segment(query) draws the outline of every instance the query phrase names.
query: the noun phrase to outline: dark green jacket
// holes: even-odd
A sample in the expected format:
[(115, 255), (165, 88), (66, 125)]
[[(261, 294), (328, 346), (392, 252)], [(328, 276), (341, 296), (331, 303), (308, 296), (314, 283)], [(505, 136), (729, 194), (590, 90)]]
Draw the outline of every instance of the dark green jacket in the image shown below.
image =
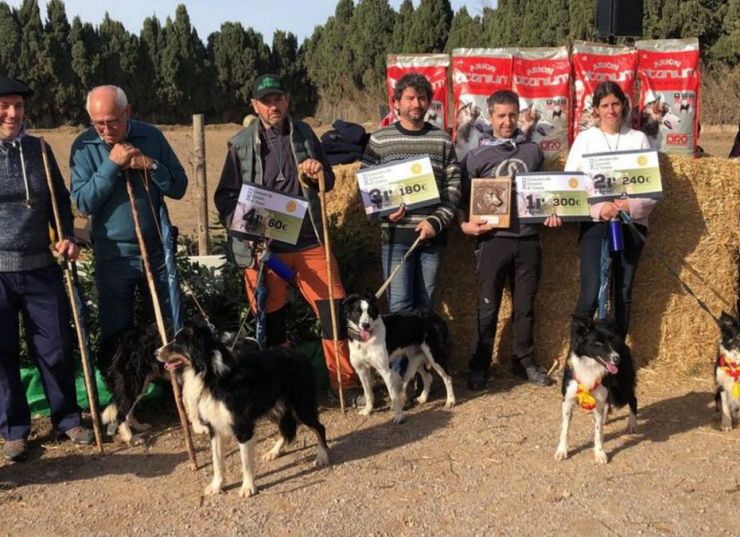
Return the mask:
[[(228, 227), (236, 207), (241, 186), (247, 182), (263, 186), (261, 154), (261, 143), (258, 126), (260, 121), (256, 119), (251, 125), (242, 129), (228, 141), (227, 162), (214, 195), (214, 201), (222, 222)], [(326, 191), (332, 190), (334, 183), (334, 176), (324, 158), (320, 143), (311, 129), (306, 123), (289, 118), (291, 145), (295, 162), (299, 163), (309, 158), (320, 160), (325, 166)], [(319, 243), (323, 243), (323, 233), (318, 186), (311, 182), (308, 187), (301, 185), (302, 195), (309, 203), (308, 215)], [(240, 175), (230, 172), (235, 168), (229, 165), (229, 159), (238, 159)]]

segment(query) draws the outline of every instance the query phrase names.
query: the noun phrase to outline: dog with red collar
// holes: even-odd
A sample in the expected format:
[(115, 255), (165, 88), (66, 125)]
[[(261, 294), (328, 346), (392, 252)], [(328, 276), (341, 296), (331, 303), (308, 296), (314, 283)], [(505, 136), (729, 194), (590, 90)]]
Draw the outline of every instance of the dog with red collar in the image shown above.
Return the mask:
[(715, 366), (716, 400), (718, 410), (721, 410), (721, 431), (731, 431), (733, 427), (733, 418), (740, 419), (740, 326), (737, 320), (723, 311), (719, 319), (722, 339), (719, 345)]
[(629, 415), (627, 423), (627, 433), (634, 433), (636, 429), (637, 401), (635, 394), (636, 375), (629, 347), (624, 343), (612, 321), (598, 321), (574, 316), (572, 322), (572, 336), (570, 353), (563, 372), (562, 393), (563, 397), (562, 410), (562, 423), (559, 442), (555, 456), (555, 460), (565, 460), (568, 456), (568, 432), (573, 409), (577, 405), (593, 414), (595, 426), (594, 439), (594, 454), (596, 463), (604, 464), (608, 462), (608, 457), (603, 447), (603, 430), (607, 415), (611, 407), (622, 407), (629, 404)]

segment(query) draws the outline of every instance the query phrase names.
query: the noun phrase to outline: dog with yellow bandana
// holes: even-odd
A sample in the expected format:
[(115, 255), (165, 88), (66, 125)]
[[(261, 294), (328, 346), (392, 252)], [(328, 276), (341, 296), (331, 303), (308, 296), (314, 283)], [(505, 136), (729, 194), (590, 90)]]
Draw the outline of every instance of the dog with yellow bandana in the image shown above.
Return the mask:
[(593, 414), (595, 426), (594, 441), (594, 455), (597, 463), (608, 463), (608, 457), (603, 448), (603, 429), (609, 409), (613, 406), (619, 408), (629, 404), (629, 415), (627, 423), (627, 433), (634, 433), (636, 429), (637, 401), (635, 394), (636, 374), (629, 347), (624, 343), (612, 321), (594, 321), (574, 315), (572, 322), (571, 349), (563, 372), (562, 391), (563, 398), (562, 409), (562, 423), (559, 442), (555, 456), (556, 461), (568, 458), (568, 432), (573, 409), (577, 405)]
[(716, 397), (717, 407), (721, 412), (721, 431), (730, 431), (733, 427), (733, 417), (737, 420), (740, 415), (740, 326), (737, 320), (723, 311), (719, 321), (722, 338), (718, 351), (715, 367)]

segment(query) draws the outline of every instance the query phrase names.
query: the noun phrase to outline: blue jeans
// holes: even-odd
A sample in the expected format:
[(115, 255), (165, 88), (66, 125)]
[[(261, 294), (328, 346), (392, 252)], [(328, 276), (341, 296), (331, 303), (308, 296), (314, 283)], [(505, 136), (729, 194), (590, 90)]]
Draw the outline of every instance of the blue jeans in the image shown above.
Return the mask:
[[(438, 269), (440, 264), (445, 243), (434, 243), (424, 242), (415, 250), (389, 285), (388, 292), (389, 310), (393, 313), (413, 309), (432, 309)], [(396, 243), (384, 243), (382, 245), (382, 259), (383, 279), (387, 279), (390, 274), (402, 260), (411, 245)]]
[[(141, 256), (130, 256), (96, 261), (96, 283), (99, 300), (99, 316), (101, 331), (101, 336), (104, 341), (123, 332), (134, 328), (134, 316), (135, 292), (138, 287), (144, 300), (147, 311), (153, 312), (143, 262)], [(166, 325), (171, 327), (171, 309), (163, 249), (149, 251), (149, 260), (162, 312)]]

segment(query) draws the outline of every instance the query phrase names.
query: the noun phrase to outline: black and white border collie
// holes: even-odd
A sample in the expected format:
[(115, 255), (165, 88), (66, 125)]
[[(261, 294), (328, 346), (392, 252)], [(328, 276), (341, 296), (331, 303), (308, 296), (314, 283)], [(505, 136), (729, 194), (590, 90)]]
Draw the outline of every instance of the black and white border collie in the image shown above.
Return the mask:
[(205, 490), (205, 494), (217, 494), (222, 490), (225, 458), (223, 440), (232, 436), (238, 441), (242, 465), (243, 479), (239, 494), (244, 498), (255, 494), (254, 465), (255, 423), (259, 418), (267, 417), (278, 423), (280, 436), (271, 450), (263, 456), (263, 460), (273, 460), (281, 454), (285, 445), (294, 439), (299, 421), (310, 428), (318, 440), (317, 466), (324, 466), (330, 463), (324, 427), (319, 420), (316, 372), (307, 358), (294, 350), (278, 348), (261, 351), (241, 349), (232, 354), (205, 324), (188, 324), (178, 332), (173, 340), (157, 352), (157, 358), (170, 370), (183, 367), (183, 396), (194, 401), (198, 419), (210, 434), (214, 472), (212, 481)]
[(610, 406), (622, 407), (629, 404), (629, 415), (627, 423), (627, 432), (632, 433), (636, 431), (637, 402), (635, 394), (636, 375), (630, 351), (619, 335), (613, 323), (609, 321), (597, 321), (573, 316), (571, 349), (564, 369), (562, 385), (562, 421), (559, 442), (555, 455), (555, 460), (565, 460), (568, 456), (568, 433), (573, 407), (577, 405), (593, 413), (595, 425), (594, 440), (594, 454), (596, 462), (604, 464), (608, 462), (608, 457), (603, 448), (603, 429)]
[[(421, 405), (428, 400), (432, 379), (429, 369), (434, 369), (443, 380), (446, 390), (446, 407), (452, 407), (456, 401), (451, 378), (446, 371), (450, 347), (449, 331), (443, 319), (432, 312), (412, 311), (381, 315), (374, 295), (367, 293), (361, 296), (356, 294), (348, 296), (342, 303), (343, 318), (346, 322), (350, 352), (350, 361), (362, 384), (366, 405), (360, 414), (369, 415), (374, 409), (371, 368), (378, 372), (388, 389), (395, 423), (402, 423), (405, 419), (403, 409), (405, 405), (406, 389), (409, 382), (418, 371), (425, 387), (415, 401)], [(403, 377), (391, 368), (391, 360), (404, 355), (408, 357), (408, 365)]]
[(737, 320), (723, 312), (719, 320), (721, 331), (721, 342), (719, 346), (715, 366), (716, 398), (718, 409), (721, 409), (721, 431), (730, 431), (733, 427), (733, 418), (740, 419), (740, 327)]
[(162, 344), (156, 325), (152, 323), (144, 330), (132, 330), (103, 342), (98, 355), (98, 366), (103, 376), (107, 388), (111, 395), (111, 401), (104, 410), (101, 417), (103, 424), (107, 424), (109, 436), (115, 434), (117, 428), (122, 440), (129, 444), (136, 444), (141, 440), (133, 433), (147, 431), (151, 425), (138, 422), (133, 413), (135, 406), (145, 394), (150, 383), (157, 379), (169, 377), (162, 364), (155, 359), (156, 351)]

